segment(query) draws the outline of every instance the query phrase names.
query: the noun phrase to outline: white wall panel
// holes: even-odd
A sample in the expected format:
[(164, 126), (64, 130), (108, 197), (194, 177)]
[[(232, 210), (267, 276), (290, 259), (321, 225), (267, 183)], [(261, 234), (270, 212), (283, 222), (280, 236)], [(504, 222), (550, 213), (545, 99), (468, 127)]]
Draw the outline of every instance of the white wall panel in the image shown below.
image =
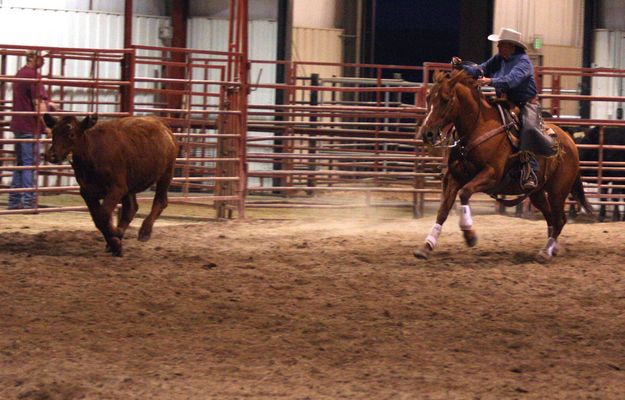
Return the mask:
[[(15, 7), (62, 10), (72, 10), (106, 12), (123, 13), (125, 8), (125, 0), (1, 0), (0, 4), (5, 7)], [(145, 15), (164, 15), (166, 5), (163, 0), (133, 0), (133, 13)]]
[[(200, 17), (190, 18), (188, 38), (189, 47), (194, 49), (218, 51), (226, 51), (228, 39), (228, 20), (212, 19)], [(267, 20), (254, 20), (249, 22), (249, 59), (254, 60), (276, 60), (277, 44), (277, 22)], [(252, 63), (250, 78), (251, 82), (274, 83), (276, 74), (275, 65), (269, 64)], [(275, 100), (275, 91), (271, 89), (260, 89), (251, 93), (249, 100), (250, 104), (273, 104)], [(203, 79), (200, 70), (194, 73), (194, 79)], [(213, 72), (208, 79), (218, 79), (217, 73)], [(218, 87), (212, 87), (210, 91), (217, 91)]]
[(525, 41), (529, 43), (535, 35), (542, 35), (544, 44), (563, 46), (581, 47), (583, 40), (583, 12), (584, 0), (496, 0), (494, 16), (494, 32), (498, 32), (503, 27), (508, 27), (522, 32)]
[[(277, 54), (277, 22), (268, 20), (251, 20), (249, 24), (249, 57), (252, 61), (250, 76), (250, 82), (275, 83), (276, 69), (274, 64), (263, 64), (252, 62), (255, 60), (276, 60)], [(189, 47), (202, 50), (227, 51), (228, 33), (228, 21), (223, 19), (214, 19), (203, 17), (194, 17), (189, 20), (188, 33), (188, 39)], [(270, 104), (275, 104), (275, 89), (260, 89), (252, 92), (249, 97), (249, 105)], [(273, 166), (269, 163), (249, 163), (249, 171), (271, 170)], [(193, 79), (204, 79), (203, 71), (196, 69), (193, 74)], [(249, 178), (248, 184), (255, 186), (260, 185), (260, 178)], [(267, 132), (253, 132), (248, 132), (248, 136), (270, 136)], [(218, 93), (220, 88), (216, 85), (207, 86), (209, 92)], [(209, 74), (208, 79), (215, 80), (219, 79), (217, 71)], [(198, 96), (194, 96), (193, 104), (202, 104), (203, 100)], [(193, 91), (204, 91), (203, 85), (195, 85)], [(208, 99), (208, 104), (217, 105), (217, 99)], [(272, 140), (254, 143), (257, 144), (272, 144)], [(254, 116), (249, 118), (266, 119), (272, 117)], [(214, 64), (223, 66), (223, 62)], [(257, 148), (249, 151), (259, 151)]]
[[(593, 67), (598, 68), (608, 68), (625, 69), (625, 31), (612, 31), (602, 29), (594, 31), (594, 45)], [(621, 78), (592, 78), (592, 95), (599, 96), (625, 96), (625, 79)], [(591, 118), (608, 119), (616, 119), (616, 111), (618, 107), (623, 107), (623, 103), (607, 102), (592, 102), (591, 113)]]
[[(5, 44), (96, 49), (119, 49), (123, 47), (123, 16), (118, 14), (77, 11), (55, 10), (43, 10), (2, 7), (0, 11), (0, 43)], [(157, 46), (161, 44), (158, 34), (158, 26), (169, 19), (164, 17), (152, 17), (138, 16), (133, 18), (133, 43), (137, 44)], [(91, 78), (91, 71), (89, 63), (69, 60), (66, 64), (64, 77)], [(100, 62), (98, 66), (98, 77), (103, 78), (120, 78), (119, 64)], [(77, 88), (65, 93), (72, 101), (85, 101), (90, 93), (85, 89)], [(7, 61), (7, 74), (13, 74), (25, 63), (24, 58), (10, 57)], [(152, 67), (138, 66), (137, 74), (143, 76), (153, 76)], [(99, 92), (100, 100), (106, 102), (114, 101), (116, 93), (107, 94)], [(85, 106), (75, 105), (64, 108), (73, 111), (88, 111)], [(97, 111), (108, 112), (116, 111), (113, 106), (100, 105)], [(152, 101), (152, 95), (142, 95), (136, 98), (138, 102)], [(60, 61), (56, 60), (53, 67), (55, 72), (60, 70)], [(43, 74), (47, 73), (48, 67), (44, 65)]]

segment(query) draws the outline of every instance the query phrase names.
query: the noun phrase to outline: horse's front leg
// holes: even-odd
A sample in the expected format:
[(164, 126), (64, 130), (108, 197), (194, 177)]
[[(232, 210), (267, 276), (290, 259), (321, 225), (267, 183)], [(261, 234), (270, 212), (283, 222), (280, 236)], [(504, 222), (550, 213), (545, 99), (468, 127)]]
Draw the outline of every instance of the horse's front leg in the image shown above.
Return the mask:
[(457, 193), (460, 187), (459, 183), (451, 175), (447, 170), (443, 178), (441, 201), (438, 211), (436, 221), (430, 232), (426, 238), (425, 242), (420, 249), (416, 249), (413, 253), (416, 258), (427, 259), (429, 255), (436, 245), (439, 237), (442, 230), (442, 226), (446, 220), (451, 209), (455, 201)]
[(497, 181), (497, 177), (495, 171), (492, 167), (487, 167), (482, 170), (470, 181), (459, 190), (459, 195), (461, 203), (459, 227), (463, 231), (463, 235), (466, 243), (469, 247), (475, 246), (477, 242), (477, 235), (473, 227), (473, 222), (469, 202), (472, 195), (477, 192), (484, 192), (495, 187)]

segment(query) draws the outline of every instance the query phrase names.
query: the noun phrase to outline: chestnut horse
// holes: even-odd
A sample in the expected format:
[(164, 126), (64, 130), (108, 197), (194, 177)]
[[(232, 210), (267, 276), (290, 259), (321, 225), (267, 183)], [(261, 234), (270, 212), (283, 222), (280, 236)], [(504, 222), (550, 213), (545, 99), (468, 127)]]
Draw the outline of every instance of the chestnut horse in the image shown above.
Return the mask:
[(482, 192), (494, 195), (519, 195), (519, 200), (528, 196), (535, 207), (541, 211), (548, 225), (548, 239), (544, 248), (539, 251), (536, 260), (543, 262), (547, 261), (560, 250), (557, 240), (566, 222), (564, 207), (569, 193), (589, 212), (593, 211), (586, 199), (580, 177), (579, 158), (576, 146), (568, 134), (555, 125), (548, 125), (555, 133), (559, 148), (555, 155), (550, 157), (537, 157), (540, 170), (538, 186), (528, 194), (522, 190), (517, 179), (510, 179), (510, 172), (518, 166), (518, 159), (497, 107), (490, 104), (479, 89), (476, 80), (462, 70), (456, 70), (450, 73), (439, 72), (427, 97), (428, 113), (417, 135), (430, 145), (442, 139), (444, 128), (454, 124), (459, 142), (451, 148), (448, 159), (447, 170), (443, 178), (441, 203), (438, 210), (436, 222), (422, 247), (413, 253), (418, 258), (428, 258), (436, 245), (443, 225), (446, 220), (458, 194), (461, 202), (460, 225), (467, 246), (474, 246), (478, 240), (473, 226), (469, 201), (474, 192)]

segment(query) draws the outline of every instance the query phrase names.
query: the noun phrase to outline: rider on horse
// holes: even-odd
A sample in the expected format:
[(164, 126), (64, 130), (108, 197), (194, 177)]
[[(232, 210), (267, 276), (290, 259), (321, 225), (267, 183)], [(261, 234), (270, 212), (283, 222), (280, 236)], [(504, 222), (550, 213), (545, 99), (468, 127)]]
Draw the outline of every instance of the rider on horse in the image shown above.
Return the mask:
[(509, 28), (502, 28), (499, 34), (490, 34), (488, 39), (497, 43), (498, 53), (480, 65), (471, 65), (463, 64), (461, 59), (457, 57), (452, 58), (452, 66), (457, 69), (463, 69), (474, 77), (478, 77), (478, 84), (493, 86), (496, 90), (498, 96), (505, 94), (508, 100), (520, 108), (521, 131), (519, 137), (520, 142), (521, 182), (521, 187), (527, 191), (536, 188), (538, 180), (532, 164), (537, 170), (537, 165), (533, 153), (549, 156), (554, 153), (550, 138), (543, 134), (541, 110), (534, 78), (534, 67), (529, 57), (526, 53), (527, 46), (521, 41), (521, 33)]

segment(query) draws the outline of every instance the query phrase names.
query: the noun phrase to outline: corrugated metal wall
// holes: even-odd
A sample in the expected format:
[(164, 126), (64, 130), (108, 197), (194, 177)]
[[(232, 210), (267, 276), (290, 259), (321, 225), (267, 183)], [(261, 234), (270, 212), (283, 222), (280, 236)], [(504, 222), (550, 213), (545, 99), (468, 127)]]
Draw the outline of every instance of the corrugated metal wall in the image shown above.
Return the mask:
[[(110, 13), (52, 10), (44, 10), (2, 7), (0, 11), (0, 43), (26, 45), (112, 49), (119, 49), (123, 47), (123, 15)], [(227, 50), (228, 21), (203, 18), (192, 18), (189, 22), (188, 48), (223, 51)], [(276, 60), (277, 25), (275, 21), (256, 20), (250, 22), (250, 59)], [(168, 17), (138, 16), (133, 19), (133, 44), (153, 46), (163, 45), (159, 37), (159, 27), (170, 22)], [(251, 72), (251, 77), (255, 82), (260, 75), (261, 82), (275, 82), (275, 66), (265, 65), (255, 65)], [(67, 62), (65, 76), (88, 78), (90, 73), (88, 64)], [(275, 96), (273, 90), (264, 89), (253, 92), (249, 101), (256, 103), (267, 104), (273, 103)], [(103, 78), (119, 78), (119, 66), (101, 62), (99, 66), (99, 75)], [(139, 65), (135, 74), (144, 77), (158, 77), (160, 72), (156, 66)], [(8, 60), (7, 74), (14, 74), (24, 61), (14, 57)], [(137, 102), (152, 102), (151, 95), (143, 95)], [(100, 112), (114, 111), (111, 107), (101, 106)], [(78, 107), (73, 111), (87, 111)], [(55, 65), (53, 70), (58, 71), (59, 67)], [(142, 88), (150, 84), (141, 83)], [(202, 75), (193, 78), (203, 79)], [(208, 79), (217, 79), (215, 75)], [(80, 96), (78, 91), (73, 95)], [(48, 70), (44, 67), (44, 75)]]
[[(119, 49), (123, 48), (123, 15), (111, 13), (56, 10), (44, 10), (2, 7), (0, 11), (0, 42), (5, 44), (81, 48)], [(212, 19), (197, 17), (189, 19), (188, 34), (188, 47), (202, 50), (227, 51), (228, 19)], [(249, 22), (249, 59), (268, 60), (276, 60), (277, 22), (268, 20), (254, 20)], [(169, 23), (169, 17), (135, 16), (133, 22), (133, 45), (163, 46), (159, 37), (159, 27)], [(276, 74), (275, 65), (267, 64), (253, 64), (250, 78), (253, 82), (274, 83)], [(90, 78), (90, 69), (88, 63), (67, 61), (64, 77)], [(275, 93), (274, 89), (260, 89), (251, 93), (250, 104), (274, 104)], [(120, 66), (116, 63), (99, 63), (99, 78), (120, 78)], [(89, 91), (80, 87), (73, 90), (65, 90), (66, 99), (84, 103), (89, 97)], [(136, 76), (143, 77), (159, 77), (161, 72), (158, 66), (137, 65)], [(7, 74), (13, 75), (25, 62), (24, 57), (10, 57), (7, 66)], [(155, 103), (154, 94), (143, 94), (135, 98), (136, 103)], [(114, 102), (117, 92), (106, 94), (99, 90), (99, 100), (105, 102)], [(83, 112), (88, 111), (85, 105), (64, 106), (65, 110)], [(118, 111), (111, 105), (99, 105), (98, 112)], [(203, 71), (196, 69), (193, 75), (193, 79), (205, 79)], [(137, 83), (139, 87), (153, 88), (158, 83)], [(252, 170), (265, 168), (264, 164), (250, 164)], [(218, 92), (220, 88), (214, 85), (206, 89), (211, 92)], [(192, 100), (200, 106), (203, 102), (203, 98), (197, 97)], [(216, 73), (211, 73), (207, 79), (220, 79)], [(205, 90), (201, 85), (196, 85), (193, 90)], [(60, 71), (60, 65), (53, 65), (54, 71)], [(210, 98), (208, 104), (216, 104), (216, 100)], [(48, 67), (44, 66), (42, 73), (47, 74)], [(251, 136), (265, 133), (249, 132)], [(145, 50), (141, 50), (141, 55), (147, 55)], [(148, 54), (156, 57), (161, 54)], [(249, 184), (259, 184), (253, 181)], [(8, 94), (12, 92), (9, 87)]]
[[(610, 68), (625, 69), (625, 31), (613, 31), (601, 29), (594, 32), (594, 55), (593, 66), (599, 68)], [(592, 78), (592, 94), (599, 96), (625, 96), (625, 79), (621, 78)], [(593, 102), (591, 109), (591, 117), (603, 119), (616, 119), (616, 110), (623, 107), (623, 103), (607, 102)]]
[[(188, 46), (194, 49), (220, 51), (226, 51), (228, 39), (228, 20), (194, 17), (189, 20), (188, 31)], [(254, 60), (276, 60), (277, 44), (277, 25), (276, 21), (260, 20), (249, 21), (249, 59)], [(275, 65), (267, 64), (258, 64), (252, 63), (250, 78), (252, 82), (269, 83), (274, 83), (276, 75)], [(273, 104), (275, 100), (275, 91), (271, 89), (260, 89), (251, 93), (249, 102), (253, 104)], [(215, 72), (210, 75), (209, 79), (219, 79)], [(200, 75), (200, 71), (196, 71), (194, 78), (203, 79)], [(217, 88), (211, 88), (212, 92)]]
[[(112, 49), (119, 49), (123, 47), (123, 16), (118, 14), (74, 11), (26, 9), (2, 7), (0, 11), (0, 43), (18, 45), (48, 46), (57, 47)], [(133, 22), (133, 43), (154, 46), (162, 45), (158, 35), (159, 26), (166, 22), (169, 18), (136, 16)], [(67, 61), (64, 77), (90, 78), (90, 66), (84, 62)], [(120, 78), (120, 65), (112, 63), (98, 63), (99, 78)], [(7, 61), (7, 74), (14, 74), (25, 62), (24, 58), (10, 57)], [(71, 100), (86, 101), (88, 94), (85, 89), (76, 89), (65, 93)], [(151, 66), (138, 66), (137, 74), (143, 76), (156, 76)], [(106, 102), (113, 101), (117, 93), (105, 95), (100, 91), (100, 100)], [(66, 106), (67, 111), (88, 111), (84, 105)], [(137, 102), (153, 102), (152, 95), (142, 95), (137, 98)], [(108, 112), (117, 111), (112, 106), (100, 105), (98, 112)], [(60, 61), (53, 66), (53, 71), (60, 71)], [(47, 73), (49, 67), (44, 65), (43, 74)]]
[[(264, 64), (254, 63), (253, 60), (276, 60), (277, 54), (277, 22), (268, 20), (251, 20), (248, 25), (249, 35), (249, 57), (252, 61), (250, 75), (250, 81), (254, 83), (275, 83), (276, 75), (276, 69), (275, 64)], [(214, 19), (203, 17), (194, 17), (189, 20), (188, 31), (188, 44), (191, 48), (203, 50), (226, 51), (228, 40), (228, 20)], [(262, 88), (251, 92), (249, 99), (250, 105), (263, 104), (275, 104), (275, 89)], [(272, 170), (271, 164), (250, 162), (248, 166), (249, 171)], [(198, 69), (193, 71), (193, 79), (204, 79), (204, 72)], [(248, 184), (252, 186), (260, 185), (260, 178), (248, 178)], [(213, 71), (208, 73), (208, 79), (219, 80), (218, 72)], [(268, 133), (249, 131), (247, 136), (268, 136)], [(208, 85), (207, 90), (211, 92), (219, 91), (219, 87), (215, 85)], [(192, 102), (196, 104), (201, 104), (202, 100), (196, 95)], [(250, 116), (249, 119), (265, 119), (273, 117)], [(196, 91), (203, 91), (204, 87), (197, 85), (192, 89)], [(208, 99), (207, 103), (214, 105), (217, 103), (217, 99)], [(255, 144), (271, 145), (272, 141), (262, 141)]]

